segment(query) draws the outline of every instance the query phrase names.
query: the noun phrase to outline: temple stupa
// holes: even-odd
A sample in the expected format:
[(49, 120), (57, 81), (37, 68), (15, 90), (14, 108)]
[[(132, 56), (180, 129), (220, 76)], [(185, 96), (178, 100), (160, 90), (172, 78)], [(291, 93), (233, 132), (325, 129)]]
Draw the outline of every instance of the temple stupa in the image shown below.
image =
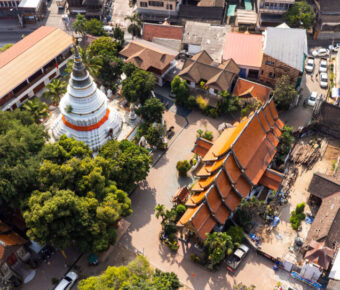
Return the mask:
[(97, 86), (83, 64), (76, 46), (75, 51), (74, 63), (66, 94), (62, 98), (59, 105), (60, 113), (55, 122), (52, 128), (53, 137), (57, 139), (64, 133), (69, 137), (73, 137), (79, 141), (83, 141), (93, 150), (98, 150), (102, 145), (106, 143), (108, 139), (117, 136), (122, 126), (122, 120), (117, 111), (112, 108), (108, 109), (108, 100), (104, 92), (98, 89)]

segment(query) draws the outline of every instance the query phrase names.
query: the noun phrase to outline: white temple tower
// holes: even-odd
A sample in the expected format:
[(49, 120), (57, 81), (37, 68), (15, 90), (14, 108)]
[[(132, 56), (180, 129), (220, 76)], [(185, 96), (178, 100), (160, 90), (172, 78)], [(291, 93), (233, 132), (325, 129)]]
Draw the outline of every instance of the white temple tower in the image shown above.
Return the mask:
[(98, 89), (97, 86), (83, 64), (77, 48), (75, 48), (75, 55), (73, 68), (66, 93), (62, 98), (60, 102), (59, 107), (61, 113), (56, 120), (52, 130), (53, 135), (57, 140), (63, 133), (69, 137), (73, 137), (79, 141), (83, 141), (93, 150), (98, 150), (102, 145), (106, 143), (108, 139), (117, 135), (121, 128), (122, 124), (121, 116), (112, 108), (108, 108), (108, 100), (104, 92)]

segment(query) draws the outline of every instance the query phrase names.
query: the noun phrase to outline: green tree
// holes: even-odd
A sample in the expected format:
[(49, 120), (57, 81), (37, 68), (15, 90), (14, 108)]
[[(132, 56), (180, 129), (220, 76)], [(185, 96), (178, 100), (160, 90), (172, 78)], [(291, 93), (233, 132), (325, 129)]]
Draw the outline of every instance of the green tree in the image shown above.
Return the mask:
[(66, 93), (67, 83), (58, 79), (53, 79), (46, 87), (46, 92), (45, 90), (44, 95), (45, 97), (50, 99), (54, 104), (58, 104), (62, 95)]
[(27, 111), (16, 110), (13, 112), (4, 112), (0, 111), (0, 196), (5, 203), (14, 208), (22, 206), (25, 200), (33, 190), (37, 189), (37, 175), (40, 164), (40, 159), (38, 156), (48, 136), (43, 127), (36, 124), (32, 115)]
[(145, 102), (143, 106), (137, 111), (145, 121), (151, 123), (155, 122), (160, 123), (162, 119), (162, 115), (165, 111), (165, 107), (163, 103), (157, 98), (150, 98), (145, 101)]
[(289, 152), (295, 140), (292, 133), (293, 129), (292, 127), (285, 125), (282, 130), (282, 133), (280, 137), (280, 141), (278, 147), (278, 151), (276, 155), (276, 159), (281, 163), (285, 161), (284, 160)]
[(86, 32), (89, 34), (96, 36), (105, 36), (106, 34), (105, 29), (104, 31), (104, 26), (103, 22), (97, 19), (93, 18), (89, 20), (87, 20), (85, 25), (86, 27)]
[(61, 249), (65, 249), (75, 240), (81, 251), (85, 252), (89, 251), (98, 252), (105, 250), (116, 241), (116, 230), (112, 227), (119, 218), (121, 213), (119, 203), (115, 192), (109, 193), (101, 203), (94, 197), (80, 197), (70, 190), (58, 190), (53, 192), (48, 191), (44, 192), (35, 191), (29, 199), (27, 209), (23, 215), (28, 228), (27, 232), (27, 236), (31, 239), (41, 244), (51, 242), (57, 247)]
[(99, 156), (103, 157), (107, 162), (107, 173), (110, 179), (114, 180), (117, 184), (118, 188), (128, 191), (134, 188), (135, 183), (145, 179), (150, 169), (151, 158), (148, 151), (144, 148), (137, 145), (132, 142), (125, 140), (119, 142), (115, 140), (109, 140), (99, 151)]
[(15, 44), (9, 43), (4, 45), (2, 46), (4, 47), (0, 47), (0, 52), (4, 52), (5, 51), (14, 45)]
[(243, 229), (237, 226), (232, 226), (228, 229), (227, 233), (232, 239), (234, 245), (237, 246), (244, 240), (244, 234)]
[(240, 110), (240, 105), (239, 98), (236, 96), (231, 95), (230, 93), (226, 91), (222, 91), (219, 95), (219, 98), (217, 104), (217, 110), (218, 114), (227, 114), (234, 113)]
[(204, 243), (205, 248), (209, 263), (212, 268), (219, 264), (225, 259), (226, 255), (230, 255), (232, 253), (233, 247), (233, 243), (231, 237), (224, 232), (214, 232), (211, 234), (207, 234), (207, 237)]
[(287, 12), (283, 14), (283, 20), (286, 21), (289, 26), (295, 28), (302, 27), (306, 29), (307, 29), (311, 28), (314, 24), (316, 20), (316, 15), (314, 11), (313, 7), (304, 0), (299, 0), (301, 1), (296, 1), (288, 10)]
[(125, 20), (129, 20), (130, 22), (129, 26), (128, 27), (128, 32), (132, 35), (133, 39), (135, 37), (139, 37), (141, 36), (141, 32), (143, 25), (143, 24), (138, 14), (139, 13), (134, 13), (133, 15), (125, 17)]
[(116, 25), (113, 31), (113, 36), (114, 38), (117, 42), (117, 46), (118, 50), (121, 50), (123, 48), (125, 40), (124, 39), (124, 32), (121, 28)]
[(290, 79), (288, 75), (284, 75), (276, 81), (275, 88), (273, 92), (273, 94), (274, 100), (279, 110), (288, 110), (290, 105), (292, 102), (297, 96), (297, 92), (293, 85), (291, 83)]
[(154, 75), (152, 73), (138, 69), (136, 69), (131, 76), (122, 81), (122, 94), (126, 99), (128, 101), (132, 103), (140, 102), (142, 105), (151, 95), (151, 91), (154, 89), (156, 80)]
[(154, 209), (157, 220), (160, 216), (163, 219), (165, 216), (165, 206), (161, 204), (159, 204), (154, 208), (156, 209)]
[(187, 106), (188, 104), (188, 102), (190, 91), (188, 86), (186, 80), (181, 79), (179, 76), (175, 76), (175, 77), (171, 83), (171, 93), (175, 95), (175, 103), (183, 106)]
[(151, 268), (146, 258), (142, 256), (139, 256), (126, 266), (122, 266), (116, 267), (110, 266), (99, 276), (93, 276), (80, 281), (78, 285), (78, 290), (90, 290), (113, 289), (121, 290), (126, 289), (161, 289), (174, 290), (178, 289), (182, 286), (176, 274), (172, 272), (163, 272), (157, 269), (155, 270)]
[(80, 34), (84, 37), (86, 34), (86, 21), (87, 23), (85, 16), (81, 14), (78, 14), (73, 24), (72, 23), (72, 28), (75, 32)]
[(116, 57), (118, 55), (117, 46), (116, 42), (110, 37), (103, 36), (98, 38), (91, 43), (88, 47), (86, 52), (89, 58), (91, 58), (97, 56), (112, 58)]
[(290, 222), (294, 230), (298, 230), (298, 229), (301, 224), (301, 223), (305, 218), (304, 210), (305, 208), (305, 203), (303, 202), (299, 204), (297, 204), (296, 209), (291, 212)]
[(247, 211), (247, 213), (251, 216), (253, 216), (260, 213), (264, 210), (264, 201), (260, 201), (259, 199), (254, 196), (248, 200), (243, 198), (240, 203), (239, 206), (239, 208), (243, 211)]
[(30, 100), (28, 100), (23, 104), (22, 108), (25, 110), (30, 112), (33, 117), (35, 122), (38, 123), (40, 123), (41, 119), (42, 119), (48, 116), (48, 106), (45, 102), (41, 102), (38, 98), (34, 98)]
[(135, 65), (132, 63), (126, 62), (128, 63), (124, 63), (123, 70), (123, 71), (127, 77), (131, 77), (131, 76), (136, 69), (137, 69)]

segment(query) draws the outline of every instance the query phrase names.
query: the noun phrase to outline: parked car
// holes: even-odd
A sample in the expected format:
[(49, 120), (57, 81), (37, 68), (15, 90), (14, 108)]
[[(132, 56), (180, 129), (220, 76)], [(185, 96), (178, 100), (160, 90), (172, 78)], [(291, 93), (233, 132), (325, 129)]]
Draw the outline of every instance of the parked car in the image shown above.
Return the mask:
[(314, 58), (312, 57), (308, 57), (305, 68), (306, 72), (309, 72), (310, 73), (314, 71)]
[(310, 106), (314, 106), (316, 101), (318, 97), (318, 96), (317, 92), (312, 92), (308, 99), (307, 104)]
[(244, 259), (249, 251), (249, 249), (245, 244), (241, 244), (235, 252), (231, 255), (230, 255), (226, 261), (227, 266), (226, 266), (228, 271), (229, 271), (232, 273), (234, 273), (240, 264), (243, 259), (244, 261)]
[(320, 87), (323, 88), (327, 88), (328, 86), (328, 74), (326, 73), (321, 73), (320, 76)]
[(328, 62), (326, 58), (321, 58), (319, 67), (319, 71), (320, 73), (327, 72), (328, 66)]
[(329, 50), (324, 48), (319, 48), (321, 49), (314, 50), (312, 53), (313, 56), (316, 57), (320, 57), (329, 56)]
[(77, 273), (73, 272), (68, 272), (58, 284), (54, 289), (57, 290), (69, 290), (73, 286), (75, 282), (78, 278), (78, 277)]

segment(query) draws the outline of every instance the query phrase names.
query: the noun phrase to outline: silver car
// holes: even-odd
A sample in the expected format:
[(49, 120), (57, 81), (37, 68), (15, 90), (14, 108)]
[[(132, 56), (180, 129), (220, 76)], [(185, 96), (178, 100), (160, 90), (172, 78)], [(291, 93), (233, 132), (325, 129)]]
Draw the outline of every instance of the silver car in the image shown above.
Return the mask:
[(326, 73), (321, 73), (320, 76), (320, 86), (321, 88), (325, 88), (325, 90), (328, 86), (328, 74)]
[(328, 64), (328, 63), (327, 59), (323, 58), (321, 58), (319, 68), (319, 72), (322, 73), (327, 72)]
[(78, 277), (77, 273), (73, 272), (68, 272), (62, 279), (58, 284), (54, 290), (69, 290), (73, 286), (75, 282), (78, 278)]

